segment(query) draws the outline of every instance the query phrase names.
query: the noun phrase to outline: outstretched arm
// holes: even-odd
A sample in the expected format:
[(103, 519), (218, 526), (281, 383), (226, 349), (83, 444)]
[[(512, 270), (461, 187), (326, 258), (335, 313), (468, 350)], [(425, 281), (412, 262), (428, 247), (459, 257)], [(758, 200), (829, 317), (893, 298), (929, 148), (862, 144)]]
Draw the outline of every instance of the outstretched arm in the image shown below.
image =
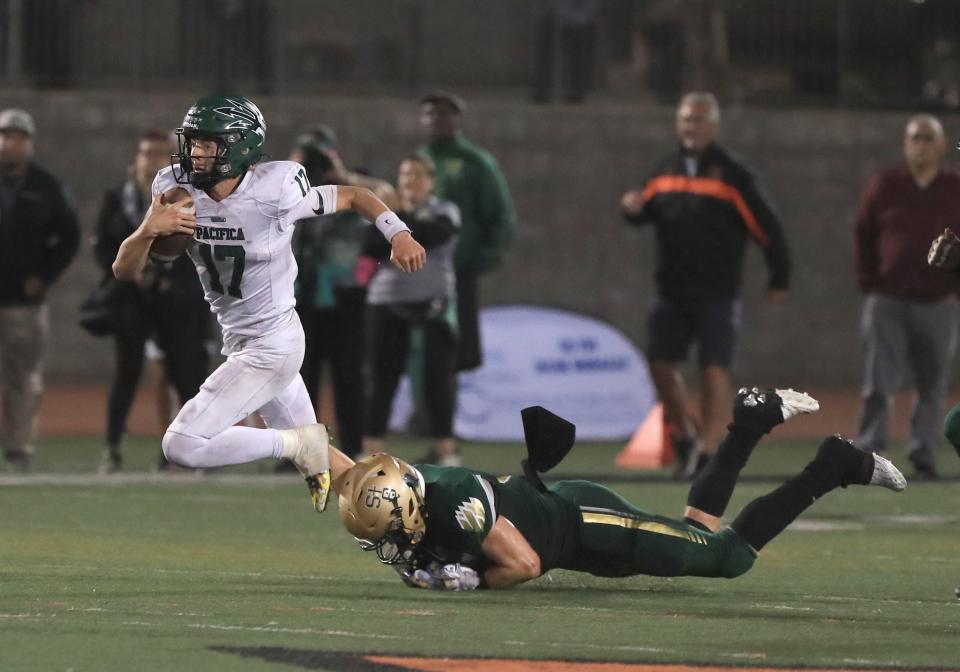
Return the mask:
[(483, 577), (486, 587), (493, 589), (504, 589), (541, 576), (541, 561), (539, 556), (526, 539), (507, 518), (500, 516), (486, 537), (481, 548), (490, 565), (484, 572)]
[(409, 230), (399, 218), (370, 190), (362, 187), (340, 186), (337, 189), (337, 211), (351, 209), (375, 224), (391, 244), (391, 262), (402, 270), (409, 272), (420, 270), (426, 262), (426, 251), (412, 236)]
[(335, 494), (339, 495), (342, 483), (342, 478), (350, 468), (355, 465), (355, 461), (331, 444), (329, 446), (329, 454), (332, 482), (332, 487)]

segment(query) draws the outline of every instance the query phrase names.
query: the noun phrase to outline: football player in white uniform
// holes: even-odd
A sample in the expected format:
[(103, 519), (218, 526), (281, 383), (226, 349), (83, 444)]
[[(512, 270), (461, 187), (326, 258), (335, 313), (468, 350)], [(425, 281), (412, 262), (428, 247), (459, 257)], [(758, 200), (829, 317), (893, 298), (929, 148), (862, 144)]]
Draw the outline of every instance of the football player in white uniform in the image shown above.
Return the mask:
[[(304, 352), (304, 333), (294, 308), (294, 282), (298, 271), (290, 246), (295, 220), (351, 208), (374, 223), (392, 245), (391, 262), (406, 272), (418, 271), (425, 262), (425, 249), (414, 240), (405, 224), (367, 189), (342, 186), (310, 187), (303, 166), (289, 161), (260, 162), (267, 124), (258, 108), (244, 97), (212, 95), (201, 98), (188, 111), (178, 132), (179, 146), (176, 164), (159, 172), (153, 184), (153, 202), (140, 227), (123, 242), (112, 268), (118, 280), (131, 280), (141, 275), (156, 237), (188, 233), (194, 240), (188, 252), (195, 264), (207, 299), (223, 330), (225, 362), (208, 377), (197, 396), (185, 404), (163, 437), (162, 448), (169, 461), (198, 468), (237, 464), (268, 458), (289, 458), (305, 476), (315, 508), (324, 510), (330, 487), (327, 429), (319, 423), (299, 372)], [(234, 426), (239, 421), (258, 410), (268, 429)]]

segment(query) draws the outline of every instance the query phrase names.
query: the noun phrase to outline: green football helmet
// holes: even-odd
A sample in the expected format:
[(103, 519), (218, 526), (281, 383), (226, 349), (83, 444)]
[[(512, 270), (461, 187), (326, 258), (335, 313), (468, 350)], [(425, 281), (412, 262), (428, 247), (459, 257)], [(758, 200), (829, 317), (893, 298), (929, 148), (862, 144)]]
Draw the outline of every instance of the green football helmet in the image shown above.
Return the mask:
[[(253, 164), (260, 160), (266, 132), (266, 125), (263, 115), (253, 102), (241, 96), (209, 95), (201, 98), (188, 110), (180, 128), (175, 129), (178, 139), (178, 153), (171, 158), (171, 164), (178, 163), (180, 171), (173, 170), (177, 182), (191, 184), (200, 188), (207, 188), (224, 179), (241, 175)], [(218, 151), (211, 169), (200, 172), (194, 170), (191, 155), (191, 141), (195, 138), (216, 140)]]

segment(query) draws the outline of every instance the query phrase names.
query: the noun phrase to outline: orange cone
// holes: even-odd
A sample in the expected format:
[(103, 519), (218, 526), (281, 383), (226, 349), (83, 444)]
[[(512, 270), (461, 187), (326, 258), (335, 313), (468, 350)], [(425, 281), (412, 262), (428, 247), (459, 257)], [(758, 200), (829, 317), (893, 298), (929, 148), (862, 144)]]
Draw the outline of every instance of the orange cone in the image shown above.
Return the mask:
[(657, 468), (673, 464), (673, 452), (669, 437), (664, 420), (663, 405), (657, 402), (637, 429), (628, 443), (616, 458), (616, 465), (621, 468), (636, 469)]

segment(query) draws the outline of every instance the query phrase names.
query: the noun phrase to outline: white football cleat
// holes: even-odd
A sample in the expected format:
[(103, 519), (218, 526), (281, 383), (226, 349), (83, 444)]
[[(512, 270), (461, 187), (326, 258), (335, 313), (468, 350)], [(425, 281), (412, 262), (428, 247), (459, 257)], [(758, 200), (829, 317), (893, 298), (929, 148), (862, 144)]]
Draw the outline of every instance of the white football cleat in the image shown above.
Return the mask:
[(876, 485), (897, 492), (905, 490), (907, 483), (906, 479), (897, 467), (889, 460), (875, 453), (874, 454), (874, 468), (869, 485)]
[(791, 388), (785, 389), (775, 389), (775, 393), (779, 396), (781, 401), (780, 408), (784, 421), (800, 414), (810, 414), (818, 412), (820, 408), (819, 402), (807, 393), (795, 391)]
[(317, 512), (323, 512), (327, 504), (331, 488), (331, 476), (329, 464), (329, 433), (323, 424), (318, 423), (293, 429), (280, 431), (285, 443), (290, 442), (292, 453), (290, 459), (306, 480), (313, 505)]
[(813, 413), (819, 411), (819, 402), (808, 394), (790, 389), (770, 389), (762, 390), (757, 387), (739, 389), (734, 404), (734, 423), (756, 426), (766, 432), (770, 431), (776, 426), (797, 415)]
[(286, 431), (294, 432), (299, 443), (296, 455), (291, 461), (304, 476), (315, 474), (329, 469), (329, 435), (325, 425), (318, 423)]

